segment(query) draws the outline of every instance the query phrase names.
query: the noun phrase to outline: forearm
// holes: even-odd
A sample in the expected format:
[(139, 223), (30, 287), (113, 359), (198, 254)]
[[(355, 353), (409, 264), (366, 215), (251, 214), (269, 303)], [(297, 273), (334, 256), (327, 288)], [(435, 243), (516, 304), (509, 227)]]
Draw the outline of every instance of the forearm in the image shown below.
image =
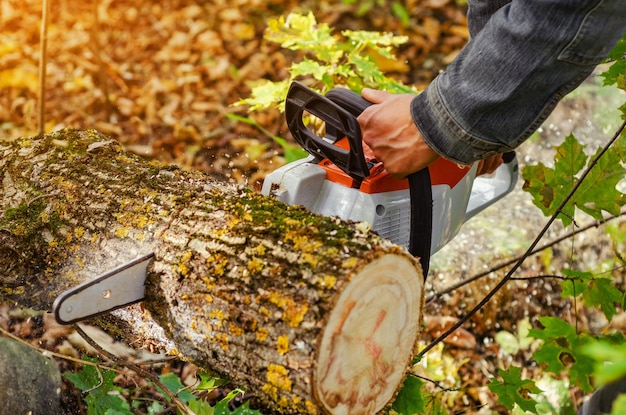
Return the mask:
[(411, 109), (413, 119), (427, 144), (439, 154), (458, 163), (467, 164), (517, 147), (538, 128), (561, 98), (581, 83), (606, 55), (626, 30), (626, 8), (621, 0), (514, 0), (498, 10), (472, 39), (455, 60), (424, 92), (413, 99)]

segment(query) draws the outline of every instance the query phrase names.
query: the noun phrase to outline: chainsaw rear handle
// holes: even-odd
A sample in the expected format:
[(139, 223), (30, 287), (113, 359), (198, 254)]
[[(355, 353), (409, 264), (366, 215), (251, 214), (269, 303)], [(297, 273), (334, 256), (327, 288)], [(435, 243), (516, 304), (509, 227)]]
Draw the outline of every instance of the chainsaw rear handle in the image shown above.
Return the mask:
[[(289, 130), (296, 141), (306, 150), (315, 157), (327, 158), (360, 184), (364, 178), (370, 175), (369, 168), (366, 162), (362, 145), (361, 130), (355, 115), (330, 99), (319, 94), (298, 82), (294, 82), (290, 85), (285, 104), (285, 114)], [(305, 111), (319, 118), (325, 122), (328, 137), (333, 139), (333, 142), (345, 136), (349, 144), (349, 149), (343, 149), (316, 135), (304, 125), (303, 116)]]
[(364, 98), (360, 95), (346, 88), (332, 88), (325, 96), (356, 117), (357, 117), (368, 107), (372, 105), (372, 103)]

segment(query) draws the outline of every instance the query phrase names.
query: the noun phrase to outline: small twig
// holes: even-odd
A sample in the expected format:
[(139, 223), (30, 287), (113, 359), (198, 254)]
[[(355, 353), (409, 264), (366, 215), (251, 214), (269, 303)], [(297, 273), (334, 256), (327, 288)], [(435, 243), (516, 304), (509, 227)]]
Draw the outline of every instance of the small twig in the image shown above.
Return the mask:
[(79, 364), (92, 366), (98, 368), (104, 368), (108, 370), (111, 370), (119, 374), (126, 374), (126, 372), (113, 368), (108, 367), (106, 364), (100, 363), (96, 363), (50, 351), (49, 350), (37, 347), (18, 337), (0, 327), (0, 334), (31, 348), (37, 351), (45, 356), (49, 356), (73, 362)]
[(51, 193), (39, 195), (30, 200), (27, 204), (27, 205), (29, 208), (31, 204), (43, 198), (53, 197), (58, 195), (61, 193), (59, 192), (54, 192), (52, 193)]
[(512, 281), (527, 281), (543, 279), (548, 279), (567, 280), (571, 280), (572, 278), (556, 275), (549, 275), (543, 274), (545, 275), (538, 275), (523, 277), (513, 277), (509, 279)]
[(80, 336), (99, 353), (108, 359), (133, 371), (143, 377), (148, 379), (161, 389), (182, 412), (188, 415), (195, 415), (195, 413), (184, 403), (178, 398), (176, 394), (169, 390), (167, 386), (163, 384), (156, 374), (133, 363), (125, 360), (105, 350), (77, 325), (72, 326)]
[(443, 392), (447, 392), (451, 391), (458, 390), (458, 388), (448, 388), (444, 386), (439, 382), (433, 379), (423, 376), (417, 374), (411, 373), (410, 376), (414, 376), (426, 382), (432, 383), (435, 387), (439, 388)]
[(99, 379), (98, 382), (98, 384), (86, 390), (82, 390), (83, 394), (87, 394), (94, 390), (98, 389), (100, 387), (104, 384), (104, 379), (101, 372), (99, 367), (97, 365), (95, 368)]
[(428, 345), (420, 352), (416, 355), (414, 359), (419, 359), (436, 345), (441, 342), (462, 326), (475, 314), (480, 310), (492, 299), (494, 295), (504, 287), (520, 267), (523, 262), (530, 256), (553, 223), (554, 223), (566, 205), (577, 191), (598, 161), (608, 150), (626, 128), (626, 120), (618, 129), (611, 139), (591, 161), (587, 168), (576, 182), (573, 187), (552, 215), (526, 251), (493, 289), (473, 308), (446, 331)]
[[(425, 302), (428, 303), (446, 294), (448, 294), (470, 283), (487, 276), (492, 273), (502, 269), (519, 261), (523, 255), (519, 255), (478, 274), (474, 275), (433, 294), (425, 298)], [(544, 250), (552, 247), (563, 241), (573, 237), (592, 228), (596, 228), (605, 224), (608, 222), (626, 215), (626, 210), (618, 215), (610, 216), (604, 219), (594, 221), (583, 227), (580, 227), (561, 236), (537, 248), (530, 252), (529, 256), (534, 255)]]

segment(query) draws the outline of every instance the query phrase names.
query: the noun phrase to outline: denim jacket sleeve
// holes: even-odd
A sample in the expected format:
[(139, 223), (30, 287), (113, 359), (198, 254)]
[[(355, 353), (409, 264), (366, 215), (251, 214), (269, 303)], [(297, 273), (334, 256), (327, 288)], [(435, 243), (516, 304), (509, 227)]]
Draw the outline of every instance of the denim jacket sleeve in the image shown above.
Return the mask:
[(626, 6), (623, 0), (469, 0), (468, 19), (471, 39), (453, 62), (420, 94), (413, 99), (411, 107), (412, 117), (427, 144), (440, 155), (461, 164), (465, 164), (513, 149), (529, 137), (541, 124), (562, 98), (581, 83), (603, 59), (626, 31)]

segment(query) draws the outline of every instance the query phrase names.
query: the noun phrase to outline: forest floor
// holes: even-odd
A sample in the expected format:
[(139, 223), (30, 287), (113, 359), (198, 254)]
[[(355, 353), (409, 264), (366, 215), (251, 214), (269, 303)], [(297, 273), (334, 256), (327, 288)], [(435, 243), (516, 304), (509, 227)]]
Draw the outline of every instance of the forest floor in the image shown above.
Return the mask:
[[(95, 2), (52, 0), (49, 29), (45, 111), (45, 131), (66, 127), (95, 128), (119, 140), (130, 151), (148, 158), (204, 171), (220, 179), (259, 188), (265, 175), (285, 163), (281, 148), (271, 138), (248, 125), (229, 118), (229, 114), (250, 115), (272, 134), (290, 139), (281, 114), (277, 110), (248, 114), (246, 108), (231, 105), (249, 94), (251, 85), (260, 79), (282, 80), (294, 54), (262, 39), (267, 20), (294, 11), (313, 10), (317, 18), (338, 30), (346, 28), (386, 31), (409, 36), (410, 42), (397, 50), (400, 64), (390, 75), (421, 88), (452, 60), (468, 39), (463, 7), (452, 0), (405, 1), (411, 20), (405, 25), (386, 8), (376, 6), (360, 17), (354, 7), (339, 1), (252, 0), (210, 1), (172, 0), (138, 2), (114, 0)], [(572, 241), (552, 247), (526, 261), (516, 276), (521, 279), (508, 284), (454, 337), (428, 355), (423, 374), (439, 383), (433, 388), (452, 414), (506, 414), (486, 386), (499, 368), (517, 362), (529, 377), (536, 373), (529, 349), (508, 353), (494, 340), (499, 331), (516, 332), (519, 322), (527, 318), (534, 326), (539, 315), (556, 315), (600, 329), (604, 321), (595, 313), (582, 311), (560, 297), (558, 282), (550, 277), (565, 267), (603, 268), (613, 259), (610, 245), (605, 243), (602, 230), (585, 232)], [(441, 296), (435, 294), (452, 284), (492, 268), (522, 253), (546, 221), (521, 188), (521, 184), (504, 200), (469, 222), (454, 241), (433, 257), (424, 343), (473, 307), (504, 274), (505, 268), (488, 272), (485, 277)], [(38, 132), (38, 64), (41, 0), (0, 0), (0, 140), (33, 135)], [(552, 147), (572, 131), (592, 149), (607, 140), (617, 125), (612, 111), (624, 97), (612, 94), (591, 80), (561, 104), (542, 128), (518, 153), (521, 164), (552, 160)], [(57, 326), (49, 315), (33, 315), (1, 306), (0, 326), (37, 346), (79, 357), (85, 345), (69, 328)], [(67, 415), (87, 413), (79, 391), (64, 381), (64, 402)], [(193, 366), (172, 361), (158, 369), (174, 371), (184, 379), (193, 378)], [(125, 378), (126, 385), (141, 385), (147, 396), (155, 392), (146, 382)], [(136, 352), (116, 344), (118, 353), (137, 360)], [(76, 365), (62, 362), (63, 370), (76, 370)], [(566, 230), (552, 229), (547, 240)], [(578, 401), (582, 395), (574, 389), (570, 392)]]

